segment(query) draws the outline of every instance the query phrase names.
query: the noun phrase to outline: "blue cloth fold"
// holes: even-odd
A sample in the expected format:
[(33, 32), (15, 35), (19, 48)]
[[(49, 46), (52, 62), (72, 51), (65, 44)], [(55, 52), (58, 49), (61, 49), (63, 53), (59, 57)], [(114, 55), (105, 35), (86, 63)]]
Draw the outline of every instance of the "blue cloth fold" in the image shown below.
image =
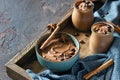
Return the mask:
[[(120, 80), (120, 36), (119, 34), (115, 32), (114, 35), (114, 41), (112, 45), (108, 51), (109, 52), (103, 53), (98, 53), (87, 57), (76, 62), (72, 68), (69, 73), (63, 74), (62, 75), (58, 74), (55, 73), (50, 70), (46, 70), (42, 72), (36, 74), (29, 69), (26, 70), (26, 71), (33, 79), (34, 80), (83, 80), (83, 75), (93, 70), (101, 65), (105, 62), (112, 58), (114, 61), (114, 65), (113, 65), (110, 67), (102, 71), (96, 75), (91, 78), (90, 80)], [(106, 1), (102, 8), (101, 8), (97, 11), (94, 13), (95, 18), (95, 22), (103, 20), (109, 20), (118, 25), (120, 25), (120, 0), (106, 0)], [(105, 16), (103, 18), (103, 14), (104, 12)], [(105, 13), (109, 12), (108, 13), (108, 14)]]

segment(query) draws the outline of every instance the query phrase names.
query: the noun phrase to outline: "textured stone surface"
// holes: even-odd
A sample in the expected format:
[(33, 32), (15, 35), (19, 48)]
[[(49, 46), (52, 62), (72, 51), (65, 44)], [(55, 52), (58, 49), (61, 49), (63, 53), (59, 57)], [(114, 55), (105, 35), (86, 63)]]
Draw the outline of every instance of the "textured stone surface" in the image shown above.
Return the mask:
[(72, 5), (74, 1), (75, 0), (0, 0), (0, 80), (12, 80), (7, 76), (5, 68), (5, 63), (9, 61), (16, 53), (20, 51), (30, 42), (38, 37), (39, 35), (45, 28), (48, 23), (54, 23), (58, 21), (66, 12)]

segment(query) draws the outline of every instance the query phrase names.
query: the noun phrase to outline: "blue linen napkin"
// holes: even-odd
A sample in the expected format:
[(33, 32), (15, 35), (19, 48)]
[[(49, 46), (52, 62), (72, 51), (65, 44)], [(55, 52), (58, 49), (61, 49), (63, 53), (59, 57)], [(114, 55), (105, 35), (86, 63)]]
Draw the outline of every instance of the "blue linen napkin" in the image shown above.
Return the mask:
[[(112, 58), (114, 61), (114, 65), (113, 65), (110, 67), (102, 71), (96, 75), (91, 78), (90, 80), (120, 80), (120, 36), (119, 34), (115, 32), (114, 35), (114, 41), (112, 45), (108, 51), (108, 52), (100, 54), (98, 53), (87, 57), (76, 62), (74, 66), (72, 68), (69, 73), (64, 74), (60, 75), (53, 72), (49, 70), (46, 70), (42, 72), (36, 74), (29, 69), (26, 70), (26, 71), (33, 79), (34, 80), (83, 80), (83, 75), (93, 70), (101, 65), (105, 62)], [(94, 13), (95, 18), (95, 22), (103, 20), (107, 20), (111, 21), (116, 24), (119, 25), (120, 25), (120, 0), (106, 0), (106, 1), (102, 8), (101, 8), (97, 11)]]

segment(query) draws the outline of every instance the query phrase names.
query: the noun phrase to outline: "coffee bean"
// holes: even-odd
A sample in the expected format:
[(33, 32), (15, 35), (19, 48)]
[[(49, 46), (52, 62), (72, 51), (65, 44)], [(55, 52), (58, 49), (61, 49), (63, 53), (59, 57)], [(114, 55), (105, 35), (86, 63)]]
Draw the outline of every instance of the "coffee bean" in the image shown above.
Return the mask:
[(111, 26), (108, 26), (108, 31), (111, 32)]
[(79, 33), (74, 33), (74, 36), (79, 36)]
[(89, 3), (87, 3), (87, 7), (91, 7), (91, 4)]
[(91, 36), (89, 34), (85, 34), (86, 38), (87, 37)]
[(60, 53), (62, 54), (57, 57), (64, 57), (64, 53)]
[(61, 61), (64, 61), (66, 59), (62, 58), (61, 57)]
[(70, 50), (73, 52), (75, 52), (75, 49)]
[(71, 53), (71, 55), (74, 55), (76, 53)]
[(85, 0), (82, 0), (82, 2), (85, 2)]
[(73, 55), (69, 55), (70, 59), (72, 56)]
[(87, 7), (91, 7), (92, 5), (93, 4), (89, 1), (86, 1), (86, 5)]
[(53, 55), (53, 57), (58, 57), (55, 55)]
[(78, 41), (82, 44), (84, 44), (86, 43), (82, 40)]

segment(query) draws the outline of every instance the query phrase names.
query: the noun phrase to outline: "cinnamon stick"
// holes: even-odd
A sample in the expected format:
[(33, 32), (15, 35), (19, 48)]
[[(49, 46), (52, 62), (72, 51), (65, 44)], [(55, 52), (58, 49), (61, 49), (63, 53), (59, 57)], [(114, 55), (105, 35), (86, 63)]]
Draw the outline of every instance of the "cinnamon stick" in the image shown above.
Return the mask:
[(120, 35), (120, 27), (116, 25), (110, 21), (106, 21), (109, 23), (114, 26), (115, 31), (119, 33)]
[(87, 80), (88, 80), (93, 76), (97, 74), (103, 70), (107, 68), (113, 64), (114, 63), (112, 58), (111, 60), (110, 58), (110, 60), (104, 63), (104, 64), (92, 71), (83, 76), (84, 79)]
[(54, 35), (59, 31), (60, 27), (57, 25), (57, 27), (55, 29), (45, 42), (41, 45), (40, 49), (44, 49), (51, 40), (52, 38), (53, 40)]

